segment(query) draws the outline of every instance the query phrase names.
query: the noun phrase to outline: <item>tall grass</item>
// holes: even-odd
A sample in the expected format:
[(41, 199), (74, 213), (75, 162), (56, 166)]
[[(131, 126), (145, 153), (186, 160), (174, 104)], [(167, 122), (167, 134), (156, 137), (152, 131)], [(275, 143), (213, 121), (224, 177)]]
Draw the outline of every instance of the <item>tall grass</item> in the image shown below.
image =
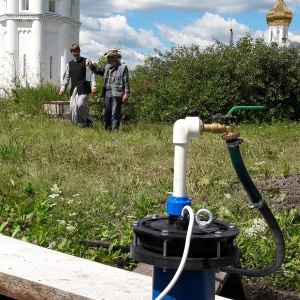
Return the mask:
[[(97, 121), (94, 128), (79, 128), (71, 126), (68, 120), (47, 118), (43, 113), (41, 104), (36, 104), (27, 93), (19, 102), (12, 99), (1, 102), (0, 123), (0, 233), (70, 254), (122, 267), (131, 268), (134, 264), (126, 253), (83, 245), (81, 241), (99, 241), (113, 245), (129, 245), (132, 237), (130, 225), (132, 220), (154, 214), (165, 214), (165, 205), (173, 188), (173, 161), (172, 126), (161, 124), (122, 124), (118, 132), (110, 133), (105, 132), (101, 123)], [(217, 219), (235, 223), (242, 230), (236, 241), (242, 252), (240, 266), (250, 268), (262, 268), (268, 265), (274, 257), (275, 250), (267, 229), (251, 237), (244, 233), (253, 225), (253, 220), (259, 218), (258, 212), (249, 209), (249, 202), (244, 192), (231, 189), (232, 183), (237, 180), (230, 161), (224, 141), (217, 135), (203, 134), (200, 138), (191, 142), (188, 151), (187, 194), (193, 202), (193, 209), (206, 208), (211, 209)], [(237, 125), (233, 127), (240, 132), (244, 142), (240, 147), (246, 165), (254, 181), (295, 173), (300, 170), (299, 155), (300, 125), (295, 123), (283, 123), (268, 125)], [(275, 274), (263, 279), (265, 283), (287, 288), (300, 290), (300, 266), (298, 238), (300, 233), (299, 218), (299, 209), (275, 214), (286, 238), (287, 250), (287, 257), (282, 269)]]

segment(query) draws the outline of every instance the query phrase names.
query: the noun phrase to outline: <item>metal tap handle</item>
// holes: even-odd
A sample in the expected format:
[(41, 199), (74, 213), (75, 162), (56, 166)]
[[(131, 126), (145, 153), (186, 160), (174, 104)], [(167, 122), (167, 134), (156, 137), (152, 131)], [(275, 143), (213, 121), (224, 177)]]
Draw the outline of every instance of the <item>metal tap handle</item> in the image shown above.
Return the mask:
[(264, 109), (267, 107), (265, 106), (235, 106), (231, 108), (229, 112), (225, 115), (226, 118), (233, 114), (234, 111), (239, 110), (259, 110)]

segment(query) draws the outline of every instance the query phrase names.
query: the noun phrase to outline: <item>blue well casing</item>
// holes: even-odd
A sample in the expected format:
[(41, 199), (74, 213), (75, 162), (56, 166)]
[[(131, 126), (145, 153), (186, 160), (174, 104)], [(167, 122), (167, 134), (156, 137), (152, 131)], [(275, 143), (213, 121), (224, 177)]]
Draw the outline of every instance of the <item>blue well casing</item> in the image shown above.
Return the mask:
[[(169, 292), (162, 298), (165, 300), (215, 300), (215, 269), (209, 269), (207, 270), (183, 270), (180, 276), (175, 284)], [(153, 289), (152, 300), (156, 299), (163, 291), (170, 282), (175, 274), (177, 270), (167, 268), (163, 268), (154, 266), (153, 269)]]

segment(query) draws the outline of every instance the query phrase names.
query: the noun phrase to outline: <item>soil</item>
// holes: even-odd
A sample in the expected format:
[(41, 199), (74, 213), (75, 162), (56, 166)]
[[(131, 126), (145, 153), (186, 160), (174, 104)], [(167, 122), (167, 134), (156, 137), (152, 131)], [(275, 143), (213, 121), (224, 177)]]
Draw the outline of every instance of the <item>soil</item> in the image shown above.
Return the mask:
[[(289, 175), (285, 177), (278, 177), (278, 178), (261, 181), (255, 185), (263, 195), (267, 193), (272, 196), (271, 207), (272, 211), (276, 211), (289, 210), (293, 208), (300, 209), (300, 173), (295, 173)], [(280, 199), (282, 194), (285, 194), (284, 200)]]
[(235, 300), (288, 300), (300, 300), (300, 298), (299, 291), (290, 291), (274, 290), (263, 287), (265, 288), (263, 288), (260, 286), (250, 282), (249, 283), (243, 282), (243, 289), (245, 297), (246, 298), (240, 299), (236, 298)]
[[(268, 196), (267, 198), (271, 200), (269, 206), (272, 212), (279, 212), (285, 210), (296, 209), (300, 210), (300, 173), (295, 173), (284, 177), (279, 177), (274, 179), (262, 180), (256, 183), (255, 184), (258, 189), (263, 196)], [(238, 296), (230, 299), (241, 300), (300, 300), (300, 291), (292, 291), (272, 290), (266, 287), (262, 287), (255, 283), (255, 279), (243, 279), (240, 281), (242, 293)], [(237, 188), (239, 184), (234, 182), (233, 188)]]

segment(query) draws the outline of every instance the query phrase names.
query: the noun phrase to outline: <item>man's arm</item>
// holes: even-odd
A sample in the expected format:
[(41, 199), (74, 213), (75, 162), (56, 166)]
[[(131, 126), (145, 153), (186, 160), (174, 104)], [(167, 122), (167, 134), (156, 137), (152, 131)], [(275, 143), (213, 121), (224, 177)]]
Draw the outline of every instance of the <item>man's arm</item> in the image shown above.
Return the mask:
[(95, 65), (94, 65), (90, 59), (86, 59), (86, 66), (89, 66), (94, 74), (96, 74), (102, 76), (104, 75), (105, 69), (104, 67), (98, 67)]
[(63, 95), (66, 90), (70, 80), (69, 65), (70, 64), (67, 64), (65, 70), (63, 77), (63, 81), (61, 85), (60, 92), (59, 90), (59, 95)]
[(90, 67), (93, 73), (97, 74), (98, 75), (103, 76), (105, 71), (105, 68), (100, 66), (101, 67), (98, 67), (93, 64), (91, 64)]
[(130, 91), (129, 74), (129, 72), (127, 66), (124, 70), (123, 76), (124, 90), (124, 94), (122, 98), (123, 103), (127, 103), (128, 101)]

